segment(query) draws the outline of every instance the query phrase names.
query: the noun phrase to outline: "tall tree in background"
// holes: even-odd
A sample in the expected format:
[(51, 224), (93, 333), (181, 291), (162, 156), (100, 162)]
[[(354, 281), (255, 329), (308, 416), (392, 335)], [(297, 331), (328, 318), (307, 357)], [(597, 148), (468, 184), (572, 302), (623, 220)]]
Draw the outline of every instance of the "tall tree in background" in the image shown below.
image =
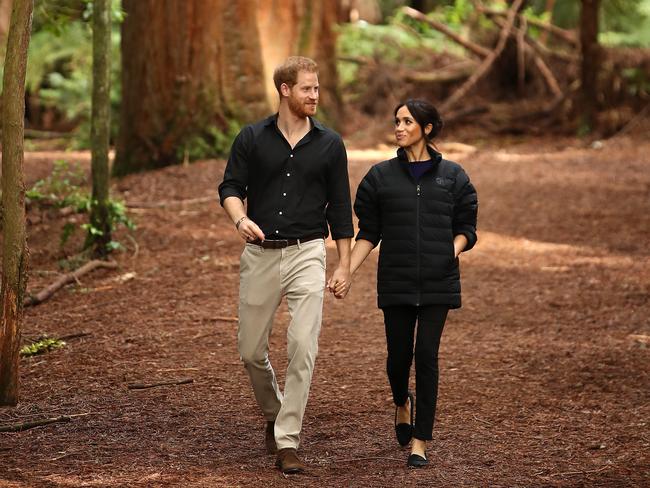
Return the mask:
[(227, 0), (123, 0), (123, 6), (126, 16), (122, 28), (122, 100), (120, 128), (113, 171), (117, 175), (179, 163), (195, 144), (212, 144), (219, 135), (228, 132), (231, 121), (248, 122), (268, 112), (256, 19), (257, 2), (234, 2)]
[(598, 41), (600, 0), (581, 0), (580, 28), (581, 58), (581, 86), (579, 104), (581, 132), (591, 132), (594, 128), (596, 121), (598, 86), (598, 68), (600, 63), (601, 51)]
[(272, 81), (272, 70), (288, 56), (300, 54), (314, 58), (319, 63), (322, 100), (319, 116), (334, 126), (340, 118), (341, 100), (337, 91), (337, 85), (334, 24), (338, 21), (339, 0), (300, 0), (231, 2), (226, 0), (124, 0), (125, 21), (122, 26), (122, 102), (120, 128), (113, 171), (117, 175), (174, 164), (181, 161), (197, 147), (212, 147), (216, 141), (227, 151), (229, 139), (238, 129), (234, 124), (248, 123), (276, 109), (278, 96)]
[(107, 245), (111, 240), (111, 227), (109, 219), (109, 163), (108, 159), (110, 128), (110, 49), (111, 27), (111, 0), (95, 0), (93, 6), (93, 78), (92, 101), (91, 130), (91, 151), (92, 193), (90, 217), (90, 226), (86, 243), (94, 247), (93, 251), (96, 257), (105, 257), (108, 253)]
[(339, 19), (340, 0), (323, 0), (316, 2), (309, 0), (286, 0), (282, 2), (272, 1), (259, 2), (257, 10), (257, 21), (261, 44), (260, 48), (264, 65), (264, 78), (267, 96), (272, 107), (277, 107), (278, 95), (272, 80), (273, 69), (290, 55), (304, 55), (312, 58), (319, 64), (319, 81), (322, 100), (320, 104), (319, 115), (328, 123), (336, 126), (339, 121), (342, 104), (337, 88), (336, 51), (336, 39), (334, 27)]
[(23, 304), (27, 278), (28, 251), (26, 244), (25, 195), (23, 168), (24, 156), (23, 149), (25, 101), (25, 82), (28, 46), (30, 38), (33, 7), (33, 0), (16, 0), (13, 5), (4, 68), (2, 103), (2, 170), (3, 248), (1, 296), (2, 296), (2, 315), (0, 319), (0, 405), (15, 405), (18, 400), (18, 375), (20, 334), (23, 318)]

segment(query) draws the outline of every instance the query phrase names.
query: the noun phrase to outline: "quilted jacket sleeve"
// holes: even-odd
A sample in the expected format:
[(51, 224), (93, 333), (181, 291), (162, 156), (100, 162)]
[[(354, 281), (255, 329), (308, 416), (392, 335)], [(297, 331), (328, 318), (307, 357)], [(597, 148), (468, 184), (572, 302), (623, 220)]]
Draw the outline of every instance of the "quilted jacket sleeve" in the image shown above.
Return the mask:
[(371, 168), (359, 185), (356, 196), (354, 206), (354, 210), (359, 220), (359, 231), (355, 240), (363, 239), (371, 242), (374, 246), (378, 245), (381, 239), (381, 218), (379, 201), (378, 196), (377, 180), (375, 176), (374, 168)]
[(456, 182), (453, 189), (454, 201), (453, 232), (454, 236), (461, 234), (467, 236), (468, 244), (463, 251), (468, 251), (473, 248), (477, 241), (477, 236), (476, 232), (478, 208), (478, 202), (477, 193), (468, 176), (462, 168), (456, 176)]

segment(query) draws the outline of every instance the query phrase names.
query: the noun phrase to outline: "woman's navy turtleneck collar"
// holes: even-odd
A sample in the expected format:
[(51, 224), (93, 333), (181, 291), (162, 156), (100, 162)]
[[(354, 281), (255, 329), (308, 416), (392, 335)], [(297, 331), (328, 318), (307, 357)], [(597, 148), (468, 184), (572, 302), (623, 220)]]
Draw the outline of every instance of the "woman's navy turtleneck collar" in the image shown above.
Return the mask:
[[(434, 165), (440, 162), (442, 158), (442, 154), (438, 152), (432, 147), (428, 145), (426, 147), (430, 157)], [(400, 161), (404, 162), (409, 163), (407, 154), (404, 148), (400, 147), (397, 151), (397, 156)]]

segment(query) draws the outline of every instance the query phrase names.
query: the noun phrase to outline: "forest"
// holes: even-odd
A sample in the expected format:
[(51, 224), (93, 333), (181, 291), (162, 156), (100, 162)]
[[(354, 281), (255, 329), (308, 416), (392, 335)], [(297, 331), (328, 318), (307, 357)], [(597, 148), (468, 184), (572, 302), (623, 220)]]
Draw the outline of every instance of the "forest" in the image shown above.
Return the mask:
[[(650, 413), (650, 250), (650, 0), (0, 0), (1, 131), (0, 248), (2, 263), (0, 342), (0, 487), (299, 486), (647, 486), (650, 479), (648, 420)], [(394, 107), (408, 98), (423, 98), (435, 104), (445, 125), (435, 145), (445, 158), (462, 164), (477, 188), (479, 203), (477, 247), (462, 255), (463, 307), (450, 313), (441, 343), (439, 402), (427, 470), (409, 470), (392, 436), (393, 406), (386, 374), (384, 323), (376, 302), (378, 252), (371, 252), (344, 301), (325, 296), (319, 352), (303, 427), (301, 451), (309, 468), (305, 476), (287, 477), (275, 468), (262, 446), (262, 419), (237, 350), (239, 271), (243, 242), (219, 203), (218, 190), (234, 138), (244, 127), (278, 111), (278, 94), (272, 78), (275, 67), (294, 54), (316, 60), (321, 94), (316, 118), (342, 135), (347, 151), (351, 198), (372, 165), (395, 156)], [(281, 304), (271, 338), (271, 359), (283, 385), (289, 307)], [(326, 239), (329, 277), (338, 256), (335, 241)]]

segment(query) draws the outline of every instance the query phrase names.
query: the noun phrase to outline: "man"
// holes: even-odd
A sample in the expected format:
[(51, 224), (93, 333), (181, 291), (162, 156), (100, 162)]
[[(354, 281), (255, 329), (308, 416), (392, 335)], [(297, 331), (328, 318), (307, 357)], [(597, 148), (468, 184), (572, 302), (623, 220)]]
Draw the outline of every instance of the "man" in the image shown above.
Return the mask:
[[(328, 234), (328, 224), (337, 247), (339, 263), (327, 285), (331, 289), (349, 284), (350, 246), (353, 231), (346, 151), (340, 136), (314, 119), (319, 99), (318, 68), (313, 60), (302, 57), (290, 57), (274, 71), (274, 82), (280, 97), (279, 113), (243, 129), (234, 141), (219, 192), (222, 205), (246, 244), (240, 259), (240, 291), (238, 345), (240, 355), (250, 377), (256, 399), (266, 419), (266, 448), (269, 453), (277, 453), (276, 465), (286, 474), (304, 471), (304, 465), (297, 456), (300, 432), (318, 346), (325, 282), (325, 238)], [(268, 355), (268, 340), (273, 324), (273, 318), (283, 296), (286, 297), (291, 318), (287, 334), (288, 365), (283, 396), (280, 391)], [(247, 212), (243, 202), (247, 198)]]

